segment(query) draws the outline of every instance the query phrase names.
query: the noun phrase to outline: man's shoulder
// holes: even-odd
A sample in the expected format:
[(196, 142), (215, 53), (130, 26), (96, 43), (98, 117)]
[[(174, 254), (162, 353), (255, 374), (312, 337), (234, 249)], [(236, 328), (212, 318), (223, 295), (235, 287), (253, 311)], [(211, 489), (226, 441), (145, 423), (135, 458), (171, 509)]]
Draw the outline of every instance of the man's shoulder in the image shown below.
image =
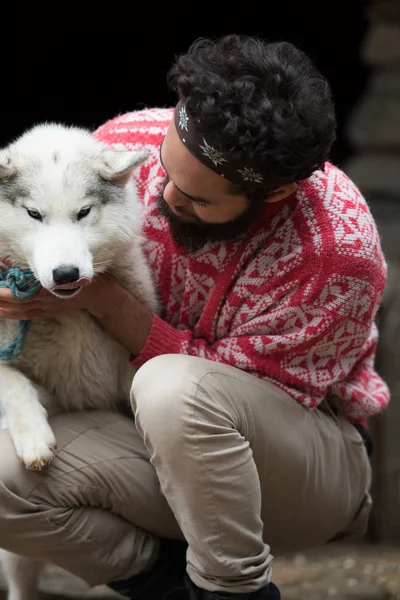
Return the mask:
[(302, 230), (309, 241), (308, 247), (324, 261), (334, 264), (337, 270), (357, 265), (358, 272), (371, 273), (376, 270), (380, 273), (384, 272), (386, 268), (379, 235), (376, 223), (365, 198), (355, 182), (340, 168), (330, 163), (326, 163), (324, 170), (315, 171), (310, 178), (299, 185), (298, 197)]
[(145, 108), (141, 110), (137, 110), (119, 115), (107, 121), (94, 132), (94, 136), (99, 140), (114, 147), (131, 149), (137, 146), (141, 147), (151, 145), (159, 146), (165, 135), (173, 115), (173, 108), (160, 108)]
[(333, 233), (336, 244), (342, 250), (345, 245), (349, 251), (356, 246), (370, 245), (372, 239), (377, 242), (377, 229), (375, 221), (365, 198), (355, 182), (340, 168), (330, 163), (326, 163), (324, 170), (318, 170), (307, 180), (300, 185), (298, 194), (300, 206), (309, 208), (308, 216), (313, 223), (322, 232)]
[(330, 200), (334, 197), (340, 196), (346, 204), (351, 204), (366, 205), (365, 198), (355, 182), (339, 167), (329, 162), (326, 162), (323, 169), (316, 170), (311, 177), (303, 182), (303, 187), (308, 188), (308, 193), (311, 187), (313, 196), (323, 202), (325, 206), (329, 205)]

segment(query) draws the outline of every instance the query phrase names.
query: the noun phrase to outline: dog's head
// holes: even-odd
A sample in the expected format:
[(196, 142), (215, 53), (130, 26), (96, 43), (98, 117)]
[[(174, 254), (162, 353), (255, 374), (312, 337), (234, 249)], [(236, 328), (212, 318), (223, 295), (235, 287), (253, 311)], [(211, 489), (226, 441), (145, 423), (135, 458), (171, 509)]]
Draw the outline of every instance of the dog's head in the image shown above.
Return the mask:
[(82, 286), (91, 281), (96, 273), (105, 272), (115, 256), (139, 234), (140, 209), (131, 175), (134, 169), (147, 159), (148, 153), (144, 150), (136, 151), (114, 150), (97, 141), (90, 132), (82, 129), (55, 124), (37, 125), (0, 152), (0, 257), (5, 258), (14, 266), (31, 269), (43, 287), (57, 295), (65, 297), (76, 294)]

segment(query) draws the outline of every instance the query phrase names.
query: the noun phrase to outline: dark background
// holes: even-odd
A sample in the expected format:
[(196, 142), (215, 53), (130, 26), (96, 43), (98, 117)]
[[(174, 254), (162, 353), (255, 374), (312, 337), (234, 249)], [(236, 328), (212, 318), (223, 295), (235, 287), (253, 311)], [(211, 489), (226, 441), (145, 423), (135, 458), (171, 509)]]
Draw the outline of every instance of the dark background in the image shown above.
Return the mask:
[(29, 5), (13, 5), (12, 12), (2, 18), (0, 37), (0, 95), (1, 101), (0, 146), (5, 145), (33, 124), (43, 121), (56, 121), (83, 126), (93, 129), (118, 114), (146, 106), (170, 106), (176, 101), (165, 84), (165, 74), (175, 55), (186, 51), (191, 42), (199, 36), (212, 37), (228, 33), (240, 33), (260, 36), (271, 41), (284, 40), (293, 42), (310, 55), (332, 86), (339, 127), (337, 140), (330, 158), (340, 166), (351, 150), (345, 136), (344, 126), (351, 110), (366, 84), (367, 71), (360, 58), (360, 47), (367, 25), (365, 2), (353, 0), (324, 3), (289, 1), (261, 3), (224, 4), (216, 2), (212, 4), (176, 3), (162, 9), (156, 4), (141, 5), (97, 4), (92, 7), (52, 4), (39, 15), (37, 7), (29, 9)]

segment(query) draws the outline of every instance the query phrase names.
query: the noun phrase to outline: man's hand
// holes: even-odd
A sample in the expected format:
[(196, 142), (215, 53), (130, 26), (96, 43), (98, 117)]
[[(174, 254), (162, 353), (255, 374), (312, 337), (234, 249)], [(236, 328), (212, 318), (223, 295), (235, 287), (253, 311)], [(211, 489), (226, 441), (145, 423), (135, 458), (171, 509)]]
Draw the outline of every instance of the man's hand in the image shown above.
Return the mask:
[(145, 345), (151, 330), (153, 321), (153, 312), (142, 304), (128, 292), (111, 276), (102, 275), (87, 286), (83, 287), (79, 293), (71, 298), (58, 298), (46, 290), (42, 289), (29, 299), (21, 300), (14, 297), (9, 289), (0, 289), (0, 317), (17, 320), (27, 320), (52, 316), (81, 309), (86, 310), (96, 318), (108, 332), (130, 352), (137, 357)]
[(17, 299), (9, 289), (0, 288), (0, 316), (8, 319), (21, 320), (28, 320), (36, 318), (41, 318), (80, 309), (85, 309), (91, 312), (100, 309), (103, 298), (104, 291), (107, 285), (113, 285), (115, 280), (108, 276), (102, 276), (87, 286), (83, 287), (79, 293), (70, 298), (59, 298), (42, 288), (33, 297), (23, 300)]

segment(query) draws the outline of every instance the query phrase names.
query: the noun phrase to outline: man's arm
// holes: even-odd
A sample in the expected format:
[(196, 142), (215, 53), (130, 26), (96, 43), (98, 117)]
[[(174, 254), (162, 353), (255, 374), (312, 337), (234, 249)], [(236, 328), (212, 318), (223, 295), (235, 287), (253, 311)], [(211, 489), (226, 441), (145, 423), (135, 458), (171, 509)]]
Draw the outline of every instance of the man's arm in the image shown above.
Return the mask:
[(131, 353), (135, 357), (139, 356), (146, 344), (152, 328), (154, 317), (152, 311), (137, 300), (116, 281), (111, 281), (93, 298), (89, 298), (87, 309), (101, 324), (107, 332)]

